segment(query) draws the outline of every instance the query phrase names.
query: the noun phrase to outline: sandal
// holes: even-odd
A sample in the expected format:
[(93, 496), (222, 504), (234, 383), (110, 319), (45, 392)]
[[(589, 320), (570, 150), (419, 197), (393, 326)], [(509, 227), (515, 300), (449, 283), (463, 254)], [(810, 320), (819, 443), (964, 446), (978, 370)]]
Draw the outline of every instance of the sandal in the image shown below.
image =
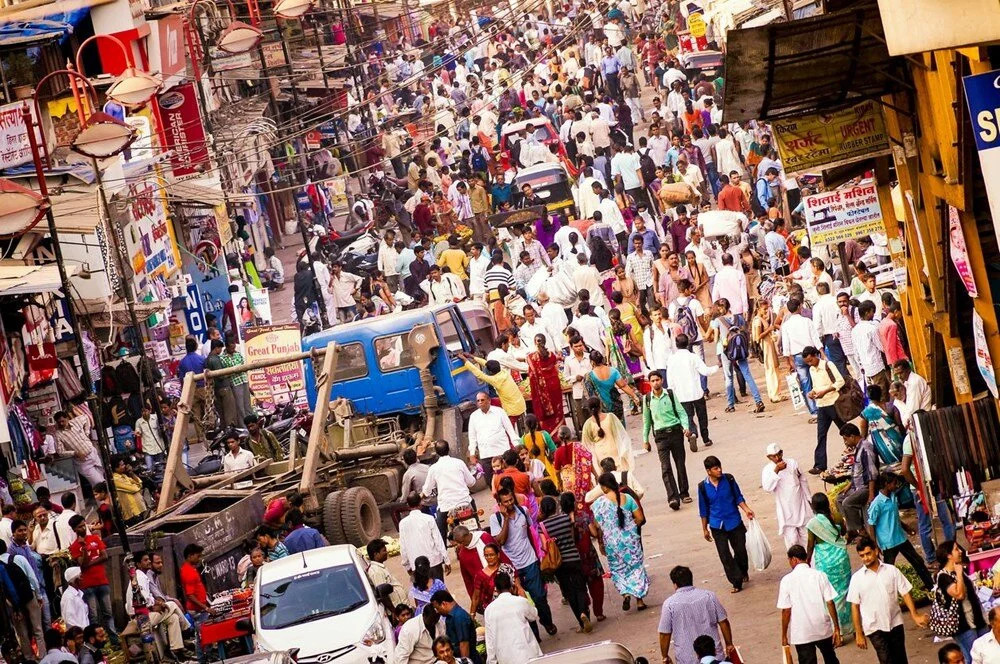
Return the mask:
[(607, 619), (605, 615), (597, 615), (596, 618), (598, 622), (602, 622)]
[(765, 410), (765, 406), (763, 402), (757, 402), (756, 406), (753, 410), (752, 412), (756, 414), (759, 413), (763, 412)]
[(627, 612), (630, 608), (631, 604), (631, 597), (629, 596), (625, 596), (625, 597), (622, 604), (622, 610)]
[(637, 599), (637, 611), (643, 611), (649, 608), (643, 601), (644, 600), (639, 599), (638, 601)]

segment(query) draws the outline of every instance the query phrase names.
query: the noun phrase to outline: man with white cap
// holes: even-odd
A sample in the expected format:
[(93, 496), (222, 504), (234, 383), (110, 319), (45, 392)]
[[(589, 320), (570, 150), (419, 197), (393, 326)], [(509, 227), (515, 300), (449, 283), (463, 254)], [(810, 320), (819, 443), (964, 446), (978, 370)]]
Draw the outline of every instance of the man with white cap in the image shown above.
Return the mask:
[(797, 544), (805, 547), (807, 540), (807, 531), (805, 526), (812, 516), (810, 504), (810, 493), (806, 474), (802, 472), (797, 462), (791, 458), (784, 458), (782, 448), (776, 443), (770, 443), (765, 452), (769, 462), (762, 470), (762, 487), (775, 495), (778, 526), (779, 532), (784, 539), (787, 548)]
[(60, 603), (61, 613), (64, 621), (68, 627), (76, 627), (85, 628), (90, 624), (89, 611), (83, 591), (79, 588), (82, 571), (80, 567), (74, 566), (69, 568), (63, 573), (67, 586), (63, 592)]

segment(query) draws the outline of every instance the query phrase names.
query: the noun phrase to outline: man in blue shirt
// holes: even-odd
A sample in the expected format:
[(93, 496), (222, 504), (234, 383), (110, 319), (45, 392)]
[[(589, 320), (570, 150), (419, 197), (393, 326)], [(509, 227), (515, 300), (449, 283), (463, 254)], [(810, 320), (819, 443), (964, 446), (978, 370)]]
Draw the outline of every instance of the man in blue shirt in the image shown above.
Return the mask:
[(922, 559), (908, 539), (900, 516), (896, 493), (902, 485), (902, 480), (899, 475), (889, 472), (880, 473), (876, 481), (876, 488), (879, 492), (868, 506), (868, 532), (882, 550), (884, 563), (893, 564), (900, 553), (905, 557), (927, 588), (934, 588), (934, 582)]
[(619, 73), (622, 65), (611, 47), (605, 48), (605, 54), (600, 63), (600, 70), (606, 84), (608, 95), (614, 99), (617, 99), (619, 95), (619, 85), (618, 81)]
[(284, 544), (289, 554), (293, 554), (305, 551), (324, 547), (329, 545), (326, 539), (316, 529), (304, 524), (302, 512), (297, 509), (291, 509), (286, 516), (285, 523), (290, 529), (284, 539)]
[[(188, 336), (185, 341), (185, 345), (187, 353), (179, 363), (178, 376), (182, 384), (187, 373), (199, 374), (204, 372), (205, 364), (205, 358), (199, 352), (199, 342), (192, 336)], [(191, 405), (191, 419), (194, 426), (198, 442), (207, 443), (203, 425), (206, 405), (207, 405), (204, 379), (195, 382), (195, 392), (193, 401)]]
[(755, 184), (755, 195), (760, 208), (766, 212), (769, 209), (771, 200), (774, 196), (771, 187), (772, 183), (778, 178), (779, 172), (776, 168), (772, 167), (766, 170), (763, 175), (758, 178)]
[(476, 627), (469, 613), (456, 603), (449, 591), (445, 590), (438, 590), (432, 595), (431, 602), (438, 614), (445, 618), (446, 626), (446, 636), (451, 643), (457, 657), (467, 658), (475, 664), (481, 664), (481, 659), (476, 649), (477, 642)]
[(744, 582), (748, 581), (749, 563), (746, 548), (746, 530), (740, 514), (741, 509), (751, 521), (755, 514), (748, 506), (734, 476), (722, 472), (720, 460), (714, 456), (707, 456), (704, 461), (707, 478), (698, 484), (699, 510), (705, 539), (710, 542), (714, 540), (718, 554), (726, 575), (733, 588), (732, 593), (740, 592)]

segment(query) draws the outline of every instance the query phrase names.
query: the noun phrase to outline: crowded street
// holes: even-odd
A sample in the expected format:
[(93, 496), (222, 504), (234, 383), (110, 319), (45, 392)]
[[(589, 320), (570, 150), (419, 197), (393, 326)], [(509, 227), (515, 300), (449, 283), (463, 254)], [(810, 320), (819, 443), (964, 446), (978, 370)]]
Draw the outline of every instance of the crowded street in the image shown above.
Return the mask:
[(946, 12), (932, 0), (504, 0), (224, 0), (41, 0), (0, 6), (0, 88), (6, 149), (0, 151), (0, 656), (2, 664), (744, 664), (1000, 664), (1000, 396), (991, 357), (1000, 347), (996, 300), (1000, 261), (1000, 21), (994, 7)]

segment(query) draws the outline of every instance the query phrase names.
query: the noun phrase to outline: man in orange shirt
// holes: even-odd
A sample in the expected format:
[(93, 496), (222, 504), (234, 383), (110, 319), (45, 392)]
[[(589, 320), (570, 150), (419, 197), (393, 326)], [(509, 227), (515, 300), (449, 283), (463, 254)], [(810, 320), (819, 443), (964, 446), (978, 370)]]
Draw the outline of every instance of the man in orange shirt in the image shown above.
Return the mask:
[(519, 459), (518, 453), (513, 448), (505, 451), (501, 456), (504, 466), (503, 470), (494, 474), (492, 484), (492, 490), (495, 495), (500, 490), (500, 482), (503, 477), (512, 477), (514, 484), (514, 489), (515, 493), (526, 496), (534, 493), (529, 475), (517, 469), (516, 465)]
[(741, 188), (733, 185), (729, 178), (734, 175), (738, 175), (737, 171), (732, 171), (728, 177), (720, 174), (720, 178), (724, 178), (725, 183), (718, 195), (717, 200), (719, 209), (736, 212), (749, 213), (750, 209), (749, 202), (745, 194)]
[[(207, 591), (200, 573), (197, 568), (201, 561), (204, 548), (194, 542), (185, 547), (183, 553), (185, 561), (180, 568), (180, 576), (185, 606), (192, 618), (195, 634), (200, 635), (200, 626), (211, 616), (216, 614), (208, 605)], [(196, 636), (196, 651), (199, 661), (203, 661), (203, 653), (199, 636)]]
[(879, 325), (879, 335), (887, 362), (891, 366), (900, 360), (909, 361), (908, 354), (902, 342), (899, 325), (902, 315), (901, 307), (899, 302), (894, 302), (888, 307), (888, 312)]

